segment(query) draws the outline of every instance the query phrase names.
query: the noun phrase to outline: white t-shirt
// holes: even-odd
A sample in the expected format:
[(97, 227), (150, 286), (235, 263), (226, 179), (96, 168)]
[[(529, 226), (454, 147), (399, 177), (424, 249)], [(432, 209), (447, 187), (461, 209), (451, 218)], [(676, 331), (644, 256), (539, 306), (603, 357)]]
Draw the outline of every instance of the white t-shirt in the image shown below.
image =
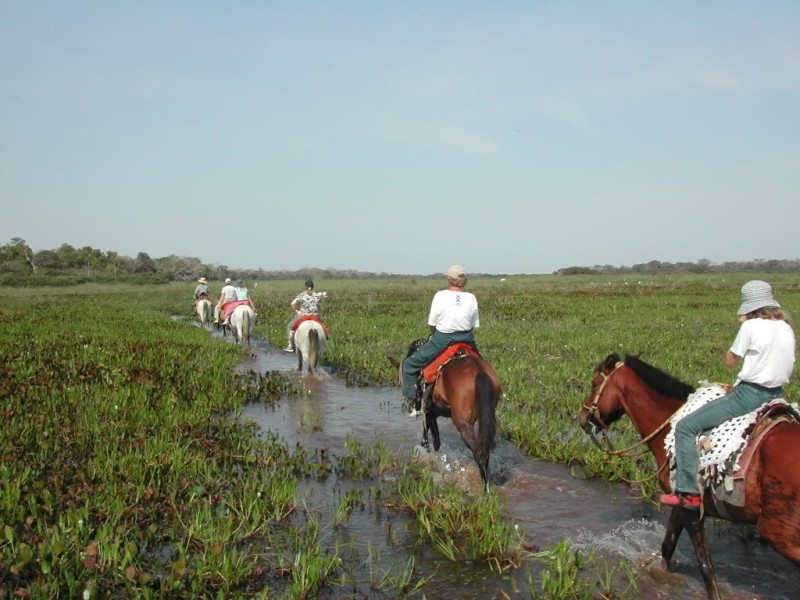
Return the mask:
[(477, 299), (471, 292), (448, 290), (439, 290), (433, 297), (427, 324), (434, 327), (441, 333), (451, 333), (461, 331), (466, 331), (479, 327), (479, 313)]
[(234, 301), (236, 300), (236, 292), (234, 286), (230, 284), (226, 284), (221, 290), (221, 295), (223, 303)]
[(737, 377), (740, 381), (744, 381), (770, 388), (786, 385), (792, 375), (795, 359), (795, 335), (790, 325), (782, 320), (754, 318), (743, 322), (730, 349), (731, 352), (743, 358), (742, 368)]

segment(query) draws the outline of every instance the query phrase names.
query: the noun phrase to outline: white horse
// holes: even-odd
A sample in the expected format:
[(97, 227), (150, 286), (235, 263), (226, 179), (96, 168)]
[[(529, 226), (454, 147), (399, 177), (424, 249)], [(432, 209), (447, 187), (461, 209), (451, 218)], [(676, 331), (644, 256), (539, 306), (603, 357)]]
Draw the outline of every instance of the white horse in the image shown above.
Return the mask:
[(304, 364), (309, 374), (313, 375), (316, 373), (319, 362), (325, 350), (327, 342), (327, 338), (324, 327), (319, 322), (312, 320), (307, 320), (300, 323), (295, 332), (294, 343), (295, 341), (295, 351), (298, 357), (298, 370), (303, 371)]
[(229, 318), (229, 326), (237, 343), (240, 344), (246, 348), (250, 346), (250, 339), (253, 328), (255, 324), (256, 315), (252, 308), (246, 304), (241, 304), (234, 308)]
[(199, 319), (201, 326), (205, 328), (210, 325), (212, 317), (212, 304), (210, 300), (206, 298), (200, 298), (195, 305), (195, 312)]

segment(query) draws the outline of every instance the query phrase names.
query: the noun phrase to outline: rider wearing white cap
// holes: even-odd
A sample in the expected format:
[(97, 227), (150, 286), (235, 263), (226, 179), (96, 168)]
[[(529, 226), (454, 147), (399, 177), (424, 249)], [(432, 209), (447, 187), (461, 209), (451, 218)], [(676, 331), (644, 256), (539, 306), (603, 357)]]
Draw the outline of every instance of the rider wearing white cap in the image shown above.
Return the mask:
[[(405, 358), (402, 365), (402, 392), (408, 406), (416, 406), (418, 392), (417, 384), (421, 371), (450, 345), (459, 342), (468, 343), (477, 351), (473, 330), (479, 326), (479, 311), (477, 299), (472, 293), (464, 291), (467, 279), (465, 269), (460, 265), (453, 265), (444, 274), (448, 283), (448, 288), (436, 292), (431, 303), (427, 324), (431, 330), (431, 336), (412, 355)], [(412, 416), (416, 414), (416, 408), (411, 412)]]
[(225, 304), (236, 300), (236, 292), (234, 287), (230, 278), (225, 278), (225, 284), (222, 288), (215, 308), (215, 323), (219, 323), (219, 319)]

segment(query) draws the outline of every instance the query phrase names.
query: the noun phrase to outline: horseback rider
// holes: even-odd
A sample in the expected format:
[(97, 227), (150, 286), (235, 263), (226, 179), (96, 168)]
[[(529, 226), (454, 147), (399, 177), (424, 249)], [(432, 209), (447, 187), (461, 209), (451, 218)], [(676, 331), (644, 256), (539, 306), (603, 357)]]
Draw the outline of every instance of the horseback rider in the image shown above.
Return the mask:
[(679, 506), (698, 511), (702, 503), (697, 482), (698, 459), (697, 440), (702, 431), (713, 428), (730, 419), (748, 414), (774, 399), (783, 397), (783, 386), (789, 382), (795, 364), (795, 337), (790, 318), (773, 297), (772, 285), (764, 281), (754, 280), (746, 283), (741, 289), (741, 304), (738, 310), (740, 328), (725, 358), (725, 366), (731, 369), (742, 363), (735, 385), (729, 393), (713, 400), (679, 420), (675, 427), (676, 478), (675, 493), (660, 495), (660, 503), (672, 506)]
[(205, 277), (201, 277), (197, 280), (198, 284), (194, 291), (194, 299), (192, 307), (193, 312), (195, 312), (197, 303), (200, 299), (209, 299), (209, 290), (208, 283)]
[(448, 283), (448, 288), (436, 292), (432, 300), (427, 323), (431, 330), (431, 335), (414, 353), (402, 362), (402, 393), (411, 416), (416, 416), (421, 407), (417, 382), (423, 369), (428, 365), (451, 344), (461, 342), (469, 344), (478, 352), (473, 330), (479, 327), (479, 311), (477, 299), (472, 293), (464, 291), (467, 279), (464, 267), (456, 264), (450, 267), (444, 274)]
[(228, 301), (224, 301), (222, 305), (223, 325), (228, 325), (228, 322), (230, 315), (237, 306), (244, 304), (249, 306), (256, 312), (255, 306), (249, 296), (249, 291), (242, 278), (238, 278), (233, 289), (233, 295), (232, 299)]
[(222, 288), (215, 308), (215, 322), (219, 324), (220, 317), (223, 313), (225, 305), (236, 300), (236, 294), (235, 289), (230, 278), (225, 278), (225, 284)]
[(312, 279), (305, 280), (305, 289), (296, 296), (290, 303), (290, 307), (295, 311), (295, 315), (290, 321), (287, 326), (287, 346), (283, 351), (295, 353), (294, 337), (295, 331), (295, 326), (302, 317), (311, 316), (319, 318), (320, 314), (320, 304), (323, 298), (327, 297), (327, 292), (322, 292), (314, 291), (314, 283)]

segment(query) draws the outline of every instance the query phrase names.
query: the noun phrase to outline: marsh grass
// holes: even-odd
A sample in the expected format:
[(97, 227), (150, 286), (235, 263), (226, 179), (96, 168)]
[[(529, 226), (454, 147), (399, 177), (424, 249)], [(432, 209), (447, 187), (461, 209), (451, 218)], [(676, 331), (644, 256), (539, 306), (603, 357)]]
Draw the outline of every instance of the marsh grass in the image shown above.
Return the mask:
[[(273, 373), (232, 375), (242, 355), (238, 347), (215, 340), (188, 319), (185, 286), (83, 286), (77, 288), (7, 289), (0, 292), (0, 594), (36, 597), (311, 597), (326, 587), (358, 587), (333, 536), (366, 503), (407, 513), (416, 539), (450, 560), (474, 562), (496, 572), (507, 572), (529, 558), (520, 543), (520, 534), (503, 516), (503, 499), (495, 489), (488, 495), (467, 496), (454, 485), (435, 483), (425, 468), (395, 463), (385, 445), (365, 446), (349, 438), (344, 448), (310, 454), (235, 418), (246, 402), (276, 403), (286, 396), (307, 394)], [(568, 464), (585, 476), (636, 481), (644, 497), (655, 491), (652, 460), (608, 457), (590, 445), (574, 421), (589, 387), (592, 367), (610, 352), (634, 353), (688, 382), (731, 379), (720, 359), (735, 333), (739, 286), (756, 274), (635, 279), (620, 277), (539, 277), (477, 278), (468, 284), (482, 303), (478, 345), (502, 377), (505, 392), (497, 414), (501, 434), (533, 456)], [(382, 280), (317, 281), (317, 287), (330, 292), (323, 313), (332, 334), (324, 362), (351, 385), (397, 385), (397, 375), (386, 356), (402, 357), (412, 339), (426, 335), (425, 319), (432, 294), (442, 286), (438, 277)], [(531, 596), (610, 587), (608, 570), (586, 573), (586, 557), (558, 548), (548, 560), (557, 570)], [(278, 345), (284, 344), (287, 303), (296, 292), (294, 282), (269, 282), (252, 289), (260, 312), (256, 333)], [(345, 491), (329, 523), (306, 512), (300, 491), (302, 479), (331, 477), (368, 481), (367, 492)], [(390, 570), (373, 565), (369, 585), (403, 595), (420, 591), (412, 557)], [(789, 276), (769, 276), (783, 306), (798, 315), (798, 287)], [(614, 428), (621, 446), (636, 439), (626, 419)]]

